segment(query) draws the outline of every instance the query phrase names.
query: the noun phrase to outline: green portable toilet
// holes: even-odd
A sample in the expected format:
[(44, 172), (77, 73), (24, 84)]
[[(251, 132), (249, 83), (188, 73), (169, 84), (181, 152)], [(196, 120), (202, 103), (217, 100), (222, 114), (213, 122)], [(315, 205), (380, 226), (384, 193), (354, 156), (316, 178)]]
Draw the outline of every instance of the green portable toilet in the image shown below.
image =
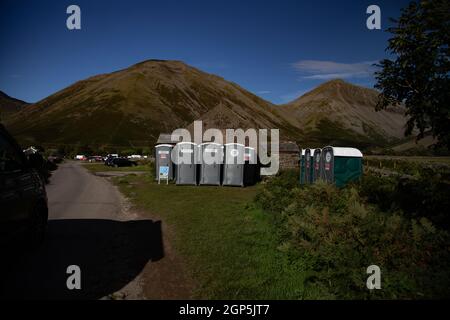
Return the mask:
[(314, 150), (313, 155), (312, 169), (312, 173), (311, 178), (312, 176), (312, 180), (311, 182), (313, 183), (321, 178), (320, 170), (321, 166), (321, 154), (322, 150), (318, 148)]
[(300, 184), (305, 184), (304, 177), (305, 163), (304, 158), (305, 150), (303, 149), (301, 149), (301, 152), (299, 154), (299, 161), (300, 173), (299, 177), (300, 179)]
[(312, 161), (311, 154), (311, 150), (308, 148), (302, 150), (302, 153), (300, 167), (300, 182), (303, 184), (309, 184), (311, 183)]
[[(306, 184), (310, 183), (311, 179), (311, 149), (302, 149), (300, 157), (300, 184)], [(306, 161), (306, 159), (310, 159), (310, 161)], [(309, 156), (304, 156), (307, 154)], [(308, 167), (309, 169), (306, 168)]]
[(362, 161), (363, 156), (360, 150), (353, 148), (345, 148), (328, 146), (322, 149), (322, 156), (321, 167), (323, 179), (329, 183), (333, 183), (338, 187), (343, 187), (349, 182), (357, 180), (361, 177), (363, 172)]

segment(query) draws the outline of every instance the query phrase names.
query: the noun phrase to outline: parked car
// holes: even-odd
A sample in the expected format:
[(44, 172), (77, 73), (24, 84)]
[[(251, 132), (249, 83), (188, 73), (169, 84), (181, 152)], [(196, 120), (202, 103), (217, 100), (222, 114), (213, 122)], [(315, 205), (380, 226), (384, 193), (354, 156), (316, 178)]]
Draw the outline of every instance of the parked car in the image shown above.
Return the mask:
[(76, 155), (75, 158), (75, 160), (84, 161), (86, 161), (88, 158), (84, 155)]
[(104, 161), (105, 161), (110, 158), (117, 158), (120, 156), (117, 154), (108, 154), (105, 158), (104, 156)]
[(56, 154), (48, 156), (47, 160), (50, 162), (55, 163), (53, 164), (58, 164), (63, 162), (63, 156), (61, 155)]
[(91, 156), (88, 161), (91, 163), (98, 162), (103, 162), (103, 157), (99, 156)]
[(126, 158), (131, 159), (139, 160), (143, 158), (141, 155), (131, 155)]
[(107, 157), (105, 159), (104, 164), (108, 166), (111, 166), (112, 165), (111, 161), (115, 159), (119, 157), (117, 157), (112, 155), (107, 155)]
[(117, 167), (127, 167), (136, 166), (137, 164), (137, 163), (126, 158), (113, 158), (110, 162), (110, 166)]
[(45, 184), (38, 172), (42, 164), (42, 158), (38, 153), (34, 154), (25, 155), (17, 143), (8, 133), (4, 127), (0, 123), (0, 206), (1, 210), (0, 219), (0, 241), (2, 245), (11, 245), (25, 242), (28, 246), (33, 247), (39, 244), (43, 241), (46, 230), (48, 218), (48, 205)]

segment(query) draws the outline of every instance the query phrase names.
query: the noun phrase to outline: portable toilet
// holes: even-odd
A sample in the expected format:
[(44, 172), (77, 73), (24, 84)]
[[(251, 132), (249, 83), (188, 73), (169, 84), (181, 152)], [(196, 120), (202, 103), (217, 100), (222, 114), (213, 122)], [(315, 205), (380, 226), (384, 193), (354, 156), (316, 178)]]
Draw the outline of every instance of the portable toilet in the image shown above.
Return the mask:
[(245, 160), (244, 162), (245, 150), (245, 146), (241, 144), (235, 143), (224, 144), (224, 153), (223, 176), (223, 180), (222, 184), (228, 186), (244, 186), (244, 168)]
[(314, 182), (320, 179), (321, 177), (320, 171), (321, 167), (321, 149), (318, 148), (314, 150), (313, 154), (312, 173), (312, 182)]
[(256, 184), (256, 183), (258, 179), (258, 162), (256, 149), (255, 149), (251, 147), (245, 147), (244, 154), (244, 185), (248, 186)]
[(223, 146), (220, 144), (214, 143), (204, 143), (198, 146), (199, 152), (199, 157), (200, 161), (199, 168), (200, 175), (199, 182), (200, 185), (221, 185), (221, 175), (223, 160)]
[(155, 180), (158, 180), (162, 167), (168, 168), (168, 178), (169, 180), (173, 180), (173, 163), (171, 159), (171, 152), (173, 148), (173, 146), (169, 144), (160, 144), (155, 146), (155, 167), (156, 171), (155, 176)]
[(176, 175), (175, 180), (177, 185), (197, 185), (197, 154), (198, 150), (196, 144), (191, 142), (181, 142), (175, 145), (173, 152), (174, 156), (173, 162), (175, 163)]
[(363, 156), (360, 150), (353, 148), (346, 148), (328, 146), (322, 149), (322, 168), (324, 180), (330, 183), (334, 183), (338, 187), (343, 187), (348, 183), (360, 179), (363, 173), (362, 160)]
[(301, 153), (304, 153), (304, 165), (303, 167), (304, 169), (301, 174), (303, 178), (304, 183), (307, 184), (311, 184), (312, 182), (312, 160), (311, 149), (307, 148)]
[(300, 153), (299, 165), (300, 169), (300, 184), (305, 184), (305, 151), (307, 150), (303, 149), (302, 149)]

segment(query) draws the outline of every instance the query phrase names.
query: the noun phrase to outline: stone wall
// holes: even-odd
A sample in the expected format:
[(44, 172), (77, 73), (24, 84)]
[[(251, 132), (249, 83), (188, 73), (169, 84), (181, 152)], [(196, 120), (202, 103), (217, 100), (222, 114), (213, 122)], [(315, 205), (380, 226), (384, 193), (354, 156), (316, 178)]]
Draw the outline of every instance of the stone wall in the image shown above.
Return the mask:
[(280, 160), (280, 169), (286, 169), (299, 168), (299, 154), (297, 153), (292, 153), (280, 152), (279, 156)]

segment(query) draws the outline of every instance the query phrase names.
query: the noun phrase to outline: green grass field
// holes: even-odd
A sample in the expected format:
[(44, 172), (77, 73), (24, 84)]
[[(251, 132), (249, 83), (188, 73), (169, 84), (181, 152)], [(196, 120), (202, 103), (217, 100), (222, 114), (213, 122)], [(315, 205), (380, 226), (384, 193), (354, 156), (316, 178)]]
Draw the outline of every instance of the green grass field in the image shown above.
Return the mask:
[(424, 156), (387, 156), (379, 155), (381, 156), (373, 155), (368, 155), (370, 156), (366, 156), (363, 158), (370, 160), (390, 160), (409, 161), (423, 163), (434, 163), (449, 164), (450, 166), (450, 157), (446, 157), (444, 156), (440, 157)]
[(150, 175), (115, 178), (115, 182), (119, 185), (122, 192), (132, 199), (133, 203), (160, 218), (172, 231), (171, 242), (187, 263), (189, 271), (198, 285), (194, 297), (201, 298), (224, 299), (286, 299), (319, 298), (309, 291), (307, 296), (303, 287), (305, 273), (298, 261), (294, 263), (277, 248), (279, 244), (276, 226), (270, 215), (264, 213), (253, 205), (253, 199), (261, 186), (245, 188), (193, 186), (158, 185)]
[(84, 163), (83, 166), (91, 172), (95, 173), (98, 172), (116, 171), (125, 172), (129, 171), (138, 172), (143, 172), (152, 170), (152, 167), (149, 165), (139, 165), (131, 167), (118, 167), (118, 168), (107, 166), (102, 163)]

